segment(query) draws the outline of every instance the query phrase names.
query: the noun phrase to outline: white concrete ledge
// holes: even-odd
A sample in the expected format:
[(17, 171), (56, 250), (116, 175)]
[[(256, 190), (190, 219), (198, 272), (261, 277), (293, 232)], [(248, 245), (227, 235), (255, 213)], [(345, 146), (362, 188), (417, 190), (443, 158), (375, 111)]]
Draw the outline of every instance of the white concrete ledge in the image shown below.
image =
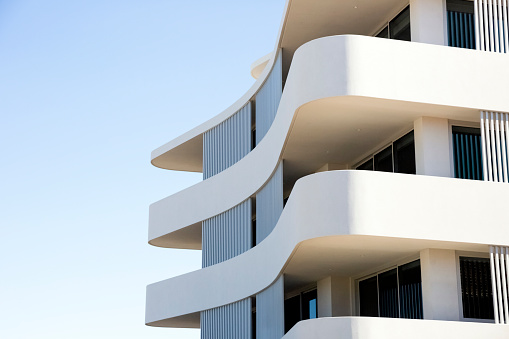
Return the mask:
[[(386, 110), (392, 106), (405, 113), (393, 118), (406, 125), (412, 119), (422, 115), (461, 120), (474, 120), (480, 109), (504, 112), (509, 112), (509, 102), (505, 99), (509, 89), (509, 83), (503, 80), (509, 78), (508, 55), (369, 37), (344, 35), (322, 38), (310, 42), (300, 47), (295, 54), (276, 118), (267, 134), (257, 147), (240, 161), (223, 172), (178, 193), (155, 203), (150, 206), (149, 242), (156, 246), (180, 248), (199, 248), (200, 232), (176, 232), (191, 226), (198, 230), (197, 223), (226, 211), (247, 199), (257, 192), (270, 177), (282, 156), (294, 119), (299, 119), (298, 115), (300, 108), (306, 105), (306, 112), (313, 112), (312, 105), (328, 100), (333, 101), (336, 108), (334, 114), (345, 116), (343, 128), (348, 128), (347, 121), (351, 121), (350, 114), (357, 114), (348, 107), (363, 105), (371, 109), (375, 117), (378, 109)], [(200, 134), (224, 118), (218, 118), (207, 127), (201, 127), (190, 134)], [(167, 150), (176, 147), (180, 142), (165, 146)], [(478, 91), (476, 84), (483, 83), (483, 91)], [(426, 60), (426, 65), (418, 64), (417, 60)], [(155, 153), (161, 154), (167, 151), (162, 150)], [(186, 234), (184, 239), (178, 234)]]
[(302, 321), (296, 324), (282, 339), (406, 339), (448, 339), (452, 338), (471, 339), (479, 339), (483, 338), (496, 339), (504, 339), (509, 338), (509, 326), (481, 323), (422, 320), (384, 318), (353, 317), (340, 317), (336, 318), (321, 318)]
[[(351, 276), (362, 273), (369, 267), (373, 267), (411, 255), (427, 248), (438, 248), (470, 251), (487, 252), (489, 244), (509, 246), (509, 231), (506, 220), (507, 201), (509, 201), (509, 185), (497, 183), (434, 177), (363, 171), (332, 171), (310, 175), (299, 180), (296, 184), (288, 202), (273, 232), (257, 246), (238, 256), (216, 265), (147, 286), (146, 323), (150, 325), (178, 327), (185, 326), (186, 317), (196, 317), (197, 312), (231, 303), (255, 295), (269, 286), (283, 273), (290, 268), (303, 276), (309, 276), (309, 272), (298, 261), (321, 249), (327, 250), (339, 259), (334, 267), (338, 275)], [(365, 253), (371, 254), (363, 258), (359, 255)], [(315, 269), (320, 262), (312, 263)], [(314, 245), (309, 250), (308, 242)]]

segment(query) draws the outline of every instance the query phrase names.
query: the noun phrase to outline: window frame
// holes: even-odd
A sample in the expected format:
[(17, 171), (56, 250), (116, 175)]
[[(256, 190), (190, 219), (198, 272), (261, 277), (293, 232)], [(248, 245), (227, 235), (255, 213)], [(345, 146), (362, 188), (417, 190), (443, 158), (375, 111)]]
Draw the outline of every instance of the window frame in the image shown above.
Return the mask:
[(460, 263), (460, 257), (479, 258), (486, 259), (490, 260), (490, 254), (487, 252), (460, 251), (455, 251), (456, 257), (456, 269), (458, 298), (459, 312), (459, 321), (468, 322), (482, 323), (486, 323), (495, 324), (495, 321), (490, 319), (466, 318), (463, 315), (463, 305), (462, 294)]

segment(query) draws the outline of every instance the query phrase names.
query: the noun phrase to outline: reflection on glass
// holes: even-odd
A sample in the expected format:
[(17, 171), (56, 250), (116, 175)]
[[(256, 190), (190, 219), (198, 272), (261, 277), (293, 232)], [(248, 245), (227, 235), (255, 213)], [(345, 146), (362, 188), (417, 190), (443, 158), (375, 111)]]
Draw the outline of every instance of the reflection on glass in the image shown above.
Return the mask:
[(399, 317), (398, 302), (397, 274), (397, 269), (393, 269), (379, 275), (378, 279), (380, 316), (383, 317), (388, 317), (395, 318)]
[(422, 300), (422, 294), (420, 260), (416, 260), (416, 261), (409, 263), (398, 268), (399, 289), (400, 303), (400, 318), (417, 319), (423, 319)]
[(392, 172), (393, 172), (392, 151), (392, 145), (391, 145), (374, 156), (374, 167), (375, 171)]
[(410, 10), (409, 6), (408, 6), (389, 23), (390, 38), (398, 40), (411, 41), (410, 22)]

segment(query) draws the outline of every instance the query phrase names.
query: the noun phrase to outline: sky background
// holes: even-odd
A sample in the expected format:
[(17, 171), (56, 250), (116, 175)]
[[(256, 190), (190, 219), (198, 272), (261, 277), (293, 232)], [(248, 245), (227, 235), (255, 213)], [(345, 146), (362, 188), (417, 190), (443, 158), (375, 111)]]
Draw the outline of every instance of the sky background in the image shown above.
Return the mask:
[(145, 285), (201, 268), (201, 252), (158, 248), (147, 245), (148, 209), (150, 204), (200, 181), (201, 174), (176, 172), (159, 169), (149, 164), (151, 151), (219, 113), (238, 99), (254, 82), (249, 73), (250, 63), (274, 49), (285, 0), (199, 0), (195, 1), (157, 0), (0, 0), (0, 258), (0, 338), (24, 338), (78, 339), (85, 338), (199, 338), (199, 331), (148, 327), (144, 325)]

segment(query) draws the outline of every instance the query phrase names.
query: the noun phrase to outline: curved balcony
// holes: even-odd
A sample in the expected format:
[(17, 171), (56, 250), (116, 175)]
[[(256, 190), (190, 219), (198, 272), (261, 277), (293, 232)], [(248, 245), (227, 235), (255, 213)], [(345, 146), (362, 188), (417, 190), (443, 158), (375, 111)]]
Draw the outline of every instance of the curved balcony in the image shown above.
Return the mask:
[[(478, 121), (478, 110), (509, 112), (509, 103), (505, 99), (509, 86), (503, 79), (509, 78), (508, 55), (359, 36), (334, 36), (314, 40), (300, 47), (295, 54), (276, 117), (269, 131), (255, 149), (238, 162), (217, 175), (151, 205), (150, 210), (149, 241), (153, 246), (200, 249), (201, 243), (201, 221), (226, 211), (247, 199), (260, 190), (271, 176), (281, 158), (286, 161), (285, 172), (296, 179), (334, 158), (344, 163), (349, 163), (391, 134), (411, 125), (417, 117), (428, 116), (457, 120)], [(479, 91), (476, 84), (482, 84), (484, 91)]]
[(337, 318), (324, 318), (302, 321), (292, 328), (282, 339), (327, 339), (331, 338), (352, 339), (406, 339), (410, 338), (417, 339), (427, 339), (431, 338), (440, 339), (453, 338), (472, 339), (486, 338), (497, 339), (503, 339), (509, 337), (509, 328), (506, 326), (494, 326), (491, 324), (422, 320), (379, 318), (351, 317), (341, 317)]
[(509, 246), (509, 229), (506, 222), (506, 206), (509, 199), (509, 185), (467, 180), (377, 172), (353, 171), (332, 171), (310, 175), (299, 180), (296, 184), (288, 202), (275, 228), (267, 238), (254, 248), (234, 258), (206, 268), (147, 286), (146, 324), (154, 326), (185, 327), (199, 327), (199, 312), (231, 303), (255, 295), (272, 284), (281, 274), (285, 274), (285, 285), (313, 283), (329, 275), (354, 276), (400, 258), (413, 255), (426, 248), (447, 249), (466, 251), (487, 252), (490, 244)]

